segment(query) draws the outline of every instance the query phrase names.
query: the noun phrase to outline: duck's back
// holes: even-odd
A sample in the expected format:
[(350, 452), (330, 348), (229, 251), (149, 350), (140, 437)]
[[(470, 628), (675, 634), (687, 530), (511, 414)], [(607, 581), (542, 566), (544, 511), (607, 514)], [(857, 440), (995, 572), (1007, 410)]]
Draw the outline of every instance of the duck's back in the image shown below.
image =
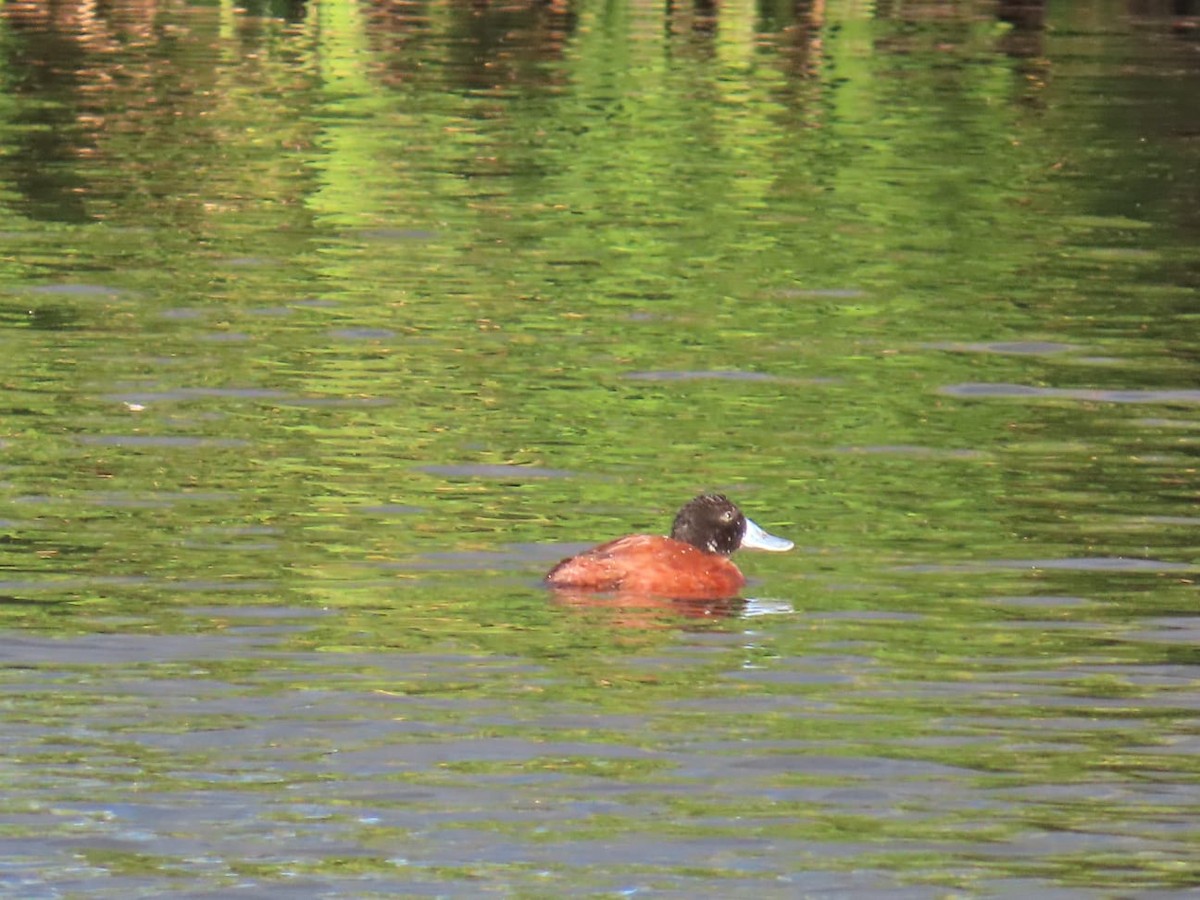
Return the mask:
[(600, 545), (559, 563), (546, 576), (547, 582), (556, 588), (648, 594), (681, 599), (720, 599), (736, 595), (745, 582), (741, 573), (727, 557), (703, 551), (692, 545), (666, 537), (643, 534), (628, 536)]

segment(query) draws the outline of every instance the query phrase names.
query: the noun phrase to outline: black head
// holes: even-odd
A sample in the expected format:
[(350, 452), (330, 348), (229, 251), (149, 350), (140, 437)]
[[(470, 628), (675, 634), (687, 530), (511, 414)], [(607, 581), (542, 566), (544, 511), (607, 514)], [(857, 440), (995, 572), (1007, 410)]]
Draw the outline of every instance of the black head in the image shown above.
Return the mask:
[(728, 556), (738, 549), (745, 533), (747, 520), (737, 506), (721, 494), (704, 494), (693, 499), (684, 506), (675, 517), (670, 535), (673, 539), (687, 543), (707, 552)]

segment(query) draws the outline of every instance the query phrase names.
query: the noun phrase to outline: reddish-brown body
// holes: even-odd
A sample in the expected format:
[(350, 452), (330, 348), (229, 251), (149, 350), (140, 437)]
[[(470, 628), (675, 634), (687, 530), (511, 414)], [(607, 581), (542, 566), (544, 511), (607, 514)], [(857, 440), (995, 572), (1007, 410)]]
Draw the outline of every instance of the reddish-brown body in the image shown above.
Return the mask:
[(726, 556), (704, 551), (693, 545), (662, 536), (632, 535), (605, 543), (559, 563), (546, 576), (547, 583), (556, 588), (652, 595), (683, 600), (723, 599), (736, 596), (745, 583), (742, 573)]

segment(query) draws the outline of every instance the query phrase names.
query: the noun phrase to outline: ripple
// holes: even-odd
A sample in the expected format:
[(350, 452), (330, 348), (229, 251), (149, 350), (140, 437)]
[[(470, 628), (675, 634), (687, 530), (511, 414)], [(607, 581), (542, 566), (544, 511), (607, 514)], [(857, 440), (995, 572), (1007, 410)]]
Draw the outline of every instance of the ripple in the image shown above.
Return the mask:
[(396, 337), (396, 332), (388, 329), (362, 327), (358, 328), (347, 328), (331, 329), (330, 334), (334, 337), (346, 340), (386, 340)]
[(956, 342), (936, 342), (920, 344), (921, 348), (965, 352), (1023, 355), (1041, 355), (1070, 352), (1079, 349), (1077, 345), (1058, 342), (1029, 340), (1027, 341), (1007, 341), (962, 343)]
[(292, 407), (325, 408), (345, 408), (378, 407), (393, 405), (395, 399), (384, 397), (297, 397), (285, 400), (278, 405)]
[(107, 297), (116, 296), (125, 292), (121, 290), (107, 285), (83, 283), (51, 283), (42, 285), (30, 286), (17, 289), (34, 294), (82, 297)]
[(260, 606), (245, 608), (229, 606), (196, 606), (184, 606), (180, 611), (185, 614), (195, 617), (218, 617), (232, 619), (238, 618), (260, 620), (302, 620), (328, 617), (335, 614), (330, 610), (301, 607), (278, 606), (280, 607)]
[(156, 582), (156, 588), (162, 590), (207, 592), (261, 592), (270, 591), (278, 586), (273, 582), (263, 579), (192, 579), (190, 580), (167, 580)]
[(1122, 635), (1123, 639), (1137, 641), (1159, 641), (1182, 645), (1200, 646), (1200, 616), (1162, 616), (1142, 620), (1143, 630)]
[(859, 299), (867, 296), (867, 292), (861, 289), (849, 288), (841, 289), (837, 288), (825, 289), (802, 289), (784, 288), (773, 292), (776, 297), (787, 299), (811, 298), (820, 299)]
[(209, 491), (192, 493), (178, 492), (151, 492), (145, 493), (123, 492), (93, 492), (89, 499), (97, 505), (108, 507), (135, 508), (168, 508), (178, 503), (211, 502), (222, 502), (234, 499), (236, 494)]
[(1155, 417), (1145, 417), (1133, 420), (1136, 425), (1151, 428), (1164, 428), (1186, 430), (1194, 430), (1200, 428), (1200, 421), (1189, 419), (1184, 420)]
[(996, 570), (1027, 569), (1034, 570), (1038, 569), (1107, 572), (1138, 572), (1195, 571), (1199, 566), (1187, 563), (1128, 557), (1085, 557), (1073, 558), (1018, 560), (995, 560), (961, 564), (946, 564), (940, 563), (916, 564), (894, 567), (892, 571), (903, 572), (926, 573), (983, 572)]
[(927, 617), (923, 614), (881, 610), (846, 610), (806, 614), (805, 618), (817, 621), (856, 621), (879, 622), (913, 622), (924, 621)]
[(262, 642), (253, 638), (228, 635), (206, 636), (201, 641), (194, 636), (96, 634), (82, 637), (54, 638), (7, 636), (0, 649), (0, 658), (6, 665), (37, 666), (54, 666), (105, 665), (230, 657)]
[(157, 579), (139, 575), (106, 575), (85, 577), (73, 576), (0, 580), (0, 592), (19, 594), (48, 591), (70, 591), (93, 589), (99, 586), (149, 588), (160, 591), (232, 592), (269, 591), (277, 587), (276, 583), (265, 579)]
[(741, 612), (742, 617), (748, 618), (771, 615), (787, 615), (796, 612), (793, 605), (789, 600), (773, 598), (747, 598), (745, 605)]
[(982, 451), (967, 449), (944, 449), (927, 447), (919, 445), (867, 445), (863, 446), (844, 446), (834, 448), (834, 452), (854, 454), (873, 454), (900, 455), (930, 458), (957, 459), (985, 459), (989, 456)]
[(224, 260), (225, 265), (236, 267), (244, 267), (255, 268), (281, 265), (281, 260), (269, 257), (247, 256), (241, 256), (239, 257), (229, 257)]
[(623, 377), (629, 380), (648, 381), (686, 381), (709, 380), (753, 381), (784, 381), (785, 379), (765, 373), (730, 370), (715, 370), (711, 371), (699, 370), (660, 370), (656, 371), (642, 371), (626, 373)]
[(555, 562), (592, 545), (581, 544), (513, 543), (495, 550), (451, 551), (425, 553), (411, 560), (368, 564), (373, 568), (412, 570), (445, 571), (507, 570), (527, 569), (534, 565), (542, 565)]
[(262, 399), (274, 399), (287, 398), (294, 395), (279, 390), (263, 388), (175, 388), (156, 391), (135, 391), (106, 394), (103, 399), (116, 402), (143, 406), (149, 403), (183, 401), (204, 398)]
[(506, 479), (535, 478), (569, 478), (575, 475), (573, 471), (535, 466), (525, 466), (509, 464), (435, 464), (415, 467), (420, 471), (430, 474), (458, 477), (472, 477)]
[(179, 546), (188, 549), (211, 551), (244, 553), (253, 552), (267, 552), (276, 550), (280, 547), (280, 543), (276, 541), (264, 541), (240, 543), (232, 542), (216, 542), (191, 539), (180, 540)]
[(187, 448), (210, 447), (241, 447), (248, 446), (249, 442), (241, 439), (186, 436), (144, 435), (77, 435), (75, 440), (86, 445), (139, 447), (183, 447)]
[(1146, 248), (1125, 246), (1094, 246), (1092, 247), (1078, 247), (1067, 255), (1078, 258), (1108, 262), (1142, 262), (1160, 259), (1162, 254), (1157, 251)]
[(1194, 389), (1086, 389), (1044, 388), (1008, 383), (963, 383), (940, 388), (939, 393), (961, 397), (1000, 397), (1007, 398), (1034, 397), (1056, 399), (1068, 399), (1116, 403), (1200, 403), (1200, 390)]
[(984, 598), (985, 602), (994, 603), (1018, 607), (1043, 608), (1050, 608), (1073, 607), (1087, 605), (1093, 602), (1086, 598), (1071, 596), (1041, 595), (1028, 595), (1024, 596), (996, 596)]
[(362, 239), (376, 241), (422, 241), (433, 240), (439, 237), (438, 233), (430, 230), (397, 228), (375, 228), (350, 233), (351, 235)]
[(206, 526), (197, 530), (203, 533), (211, 533), (237, 536), (246, 535), (278, 535), (284, 533), (280, 527), (266, 525), (233, 525), (231, 526)]
[(151, 579), (144, 576), (96, 576), (87, 578), (77, 577), (55, 577), (6, 580), (0, 580), (0, 591), (15, 594), (23, 594), (46, 591), (71, 591), (97, 587), (95, 586), (139, 587), (151, 584)]
[(1075, 216), (1065, 216), (1060, 220), (1062, 224), (1092, 229), (1143, 230), (1154, 228), (1152, 222), (1120, 216), (1078, 215)]
[(357, 508), (357, 512), (374, 515), (382, 515), (386, 516), (395, 515), (407, 515), (425, 512), (424, 508), (415, 506), (400, 504), (380, 504), (378, 505), (366, 506)]

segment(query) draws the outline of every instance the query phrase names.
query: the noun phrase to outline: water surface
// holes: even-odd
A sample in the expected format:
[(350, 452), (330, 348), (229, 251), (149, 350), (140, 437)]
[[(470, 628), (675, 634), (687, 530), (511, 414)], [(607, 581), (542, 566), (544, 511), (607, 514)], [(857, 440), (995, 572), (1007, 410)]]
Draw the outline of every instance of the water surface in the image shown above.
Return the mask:
[[(8, 4), (0, 17), (1, 377), (3, 381), (0, 564), (0, 894), (18, 898), (284, 896), (1043, 897), (1182, 896), (1200, 887), (1200, 675), (1197, 530), (1198, 59), (1193, 31), (1164, 4), (1051, 5), (1040, 20), (991, 3), (676, 7), (587, 1), (565, 4)], [(556, 560), (618, 533), (665, 530), (676, 508), (698, 490), (723, 490), (796, 551), (738, 557), (750, 580), (744, 598), (709, 603), (552, 596), (538, 582)]]

